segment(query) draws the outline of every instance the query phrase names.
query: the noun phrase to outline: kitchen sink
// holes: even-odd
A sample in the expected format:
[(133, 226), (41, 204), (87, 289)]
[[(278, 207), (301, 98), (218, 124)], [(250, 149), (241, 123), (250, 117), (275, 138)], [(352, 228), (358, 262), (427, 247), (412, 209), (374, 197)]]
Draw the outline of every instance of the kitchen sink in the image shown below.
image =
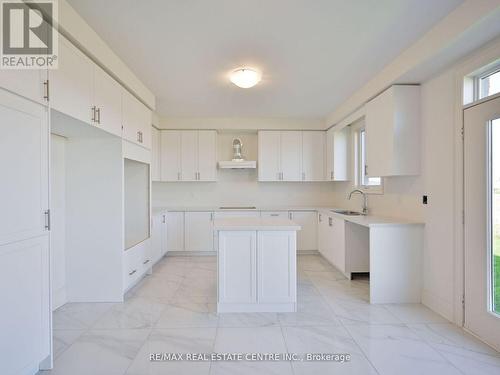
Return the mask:
[(347, 210), (330, 210), (333, 212), (344, 215), (351, 216), (361, 216), (365, 214), (359, 212)]

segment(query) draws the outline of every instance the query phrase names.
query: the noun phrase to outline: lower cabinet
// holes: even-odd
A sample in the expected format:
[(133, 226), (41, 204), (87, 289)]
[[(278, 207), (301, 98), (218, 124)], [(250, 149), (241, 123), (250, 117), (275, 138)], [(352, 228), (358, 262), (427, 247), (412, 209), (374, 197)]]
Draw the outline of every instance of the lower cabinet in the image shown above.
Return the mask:
[(151, 241), (148, 239), (126, 250), (124, 256), (123, 279), (124, 291), (130, 289), (145, 273), (149, 271), (152, 265), (151, 252)]
[(151, 259), (153, 264), (155, 263), (165, 255), (167, 251), (167, 227), (166, 222), (167, 212), (161, 212), (154, 215), (152, 219), (151, 244)]
[(185, 251), (213, 251), (213, 224), (214, 216), (213, 212), (185, 212)]
[(329, 235), (329, 228), (328, 215), (320, 212), (318, 214), (318, 229), (317, 233), (318, 241), (318, 250), (322, 256), (328, 260), (330, 260), (329, 247), (330, 242), (328, 237)]
[(346, 272), (345, 232), (345, 222), (343, 219), (333, 216), (329, 217), (329, 221), (331, 244), (331, 257), (330, 261), (338, 270), (344, 273)]
[(316, 211), (289, 211), (289, 218), (301, 226), (301, 230), (297, 232), (297, 250), (302, 251), (307, 251), (318, 250), (318, 216)]
[(167, 228), (167, 251), (184, 251), (184, 212), (168, 212), (166, 216)]

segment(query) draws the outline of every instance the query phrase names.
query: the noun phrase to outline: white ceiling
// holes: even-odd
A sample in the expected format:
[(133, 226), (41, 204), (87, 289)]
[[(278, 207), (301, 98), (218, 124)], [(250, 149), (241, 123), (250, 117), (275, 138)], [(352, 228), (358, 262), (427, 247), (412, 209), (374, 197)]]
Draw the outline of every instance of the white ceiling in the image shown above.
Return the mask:
[[(67, 0), (75, 9), (157, 96), (157, 110), (160, 115), (175, 117), (283, 117), (316, 118), (325, 116), (459, 4), (460, 0), (164, 0)], [(263, 81), (252, 89), (240, 89), (229, 82), (227, 75), (231, 70), (244, 65), (258, 68), (263, 71)]]

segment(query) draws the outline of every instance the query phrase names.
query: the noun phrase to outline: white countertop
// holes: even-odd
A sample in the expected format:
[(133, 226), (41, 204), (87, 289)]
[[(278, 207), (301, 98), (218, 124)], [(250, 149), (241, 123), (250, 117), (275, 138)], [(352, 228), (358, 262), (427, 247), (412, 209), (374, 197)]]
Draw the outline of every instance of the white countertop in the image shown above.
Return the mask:
[(346, 215), (335, 212), (330, 208), (323, 208), (318, 210), (318, 212), (328, 215), (337, 217), (349, 222), (363, 226), (369, 227), (388, 226), (411, 225), (424, 225), (424, 223), (415, 220), (411, 220), (398, 218), (394, 218), (371, 215)]
[(247, 218), (236, 218), (218, 219), (214, 220), (214, 229), (220, 231), (243, 231), (247, 230), (256, 231), (296, 231), (301, 229), (301, 226), (288, 219), (278, 218), (269, 218), (249, 217)]
[(172, 206), (168, 207), (153, 207), (153, 213), (158, 212), (170, 211), (173, 212), (228, 212), (235, 211), (233, 212), (244, 211), (310, 211), (317, 211), (324, 208), (317, 206), (258, 206), (254, 208), (243, 207), (231, 208), (222, 208), (218, 206), (217, 207), (205, 206), (191, 206), (187, 207)]

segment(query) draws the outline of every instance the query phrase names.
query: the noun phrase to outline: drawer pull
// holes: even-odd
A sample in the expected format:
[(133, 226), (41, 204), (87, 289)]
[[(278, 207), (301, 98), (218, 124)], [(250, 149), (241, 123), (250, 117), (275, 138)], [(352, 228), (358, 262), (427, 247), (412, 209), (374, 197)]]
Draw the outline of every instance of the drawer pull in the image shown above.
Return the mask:
[(150, 262), (149, 258), (148, 260), (144, 261), (143, 264), (144, 265)]
[(131, 276), (137, 272), (137, 271), (135, 268), (133, 271), (129, 272), (129, 276)]
[(329, 226), (333, 226), (333, 221), (331, 217), (329, 217)]
[(278, 214), (270, 214), (270, 216), (277, 217), (280, 215)]

